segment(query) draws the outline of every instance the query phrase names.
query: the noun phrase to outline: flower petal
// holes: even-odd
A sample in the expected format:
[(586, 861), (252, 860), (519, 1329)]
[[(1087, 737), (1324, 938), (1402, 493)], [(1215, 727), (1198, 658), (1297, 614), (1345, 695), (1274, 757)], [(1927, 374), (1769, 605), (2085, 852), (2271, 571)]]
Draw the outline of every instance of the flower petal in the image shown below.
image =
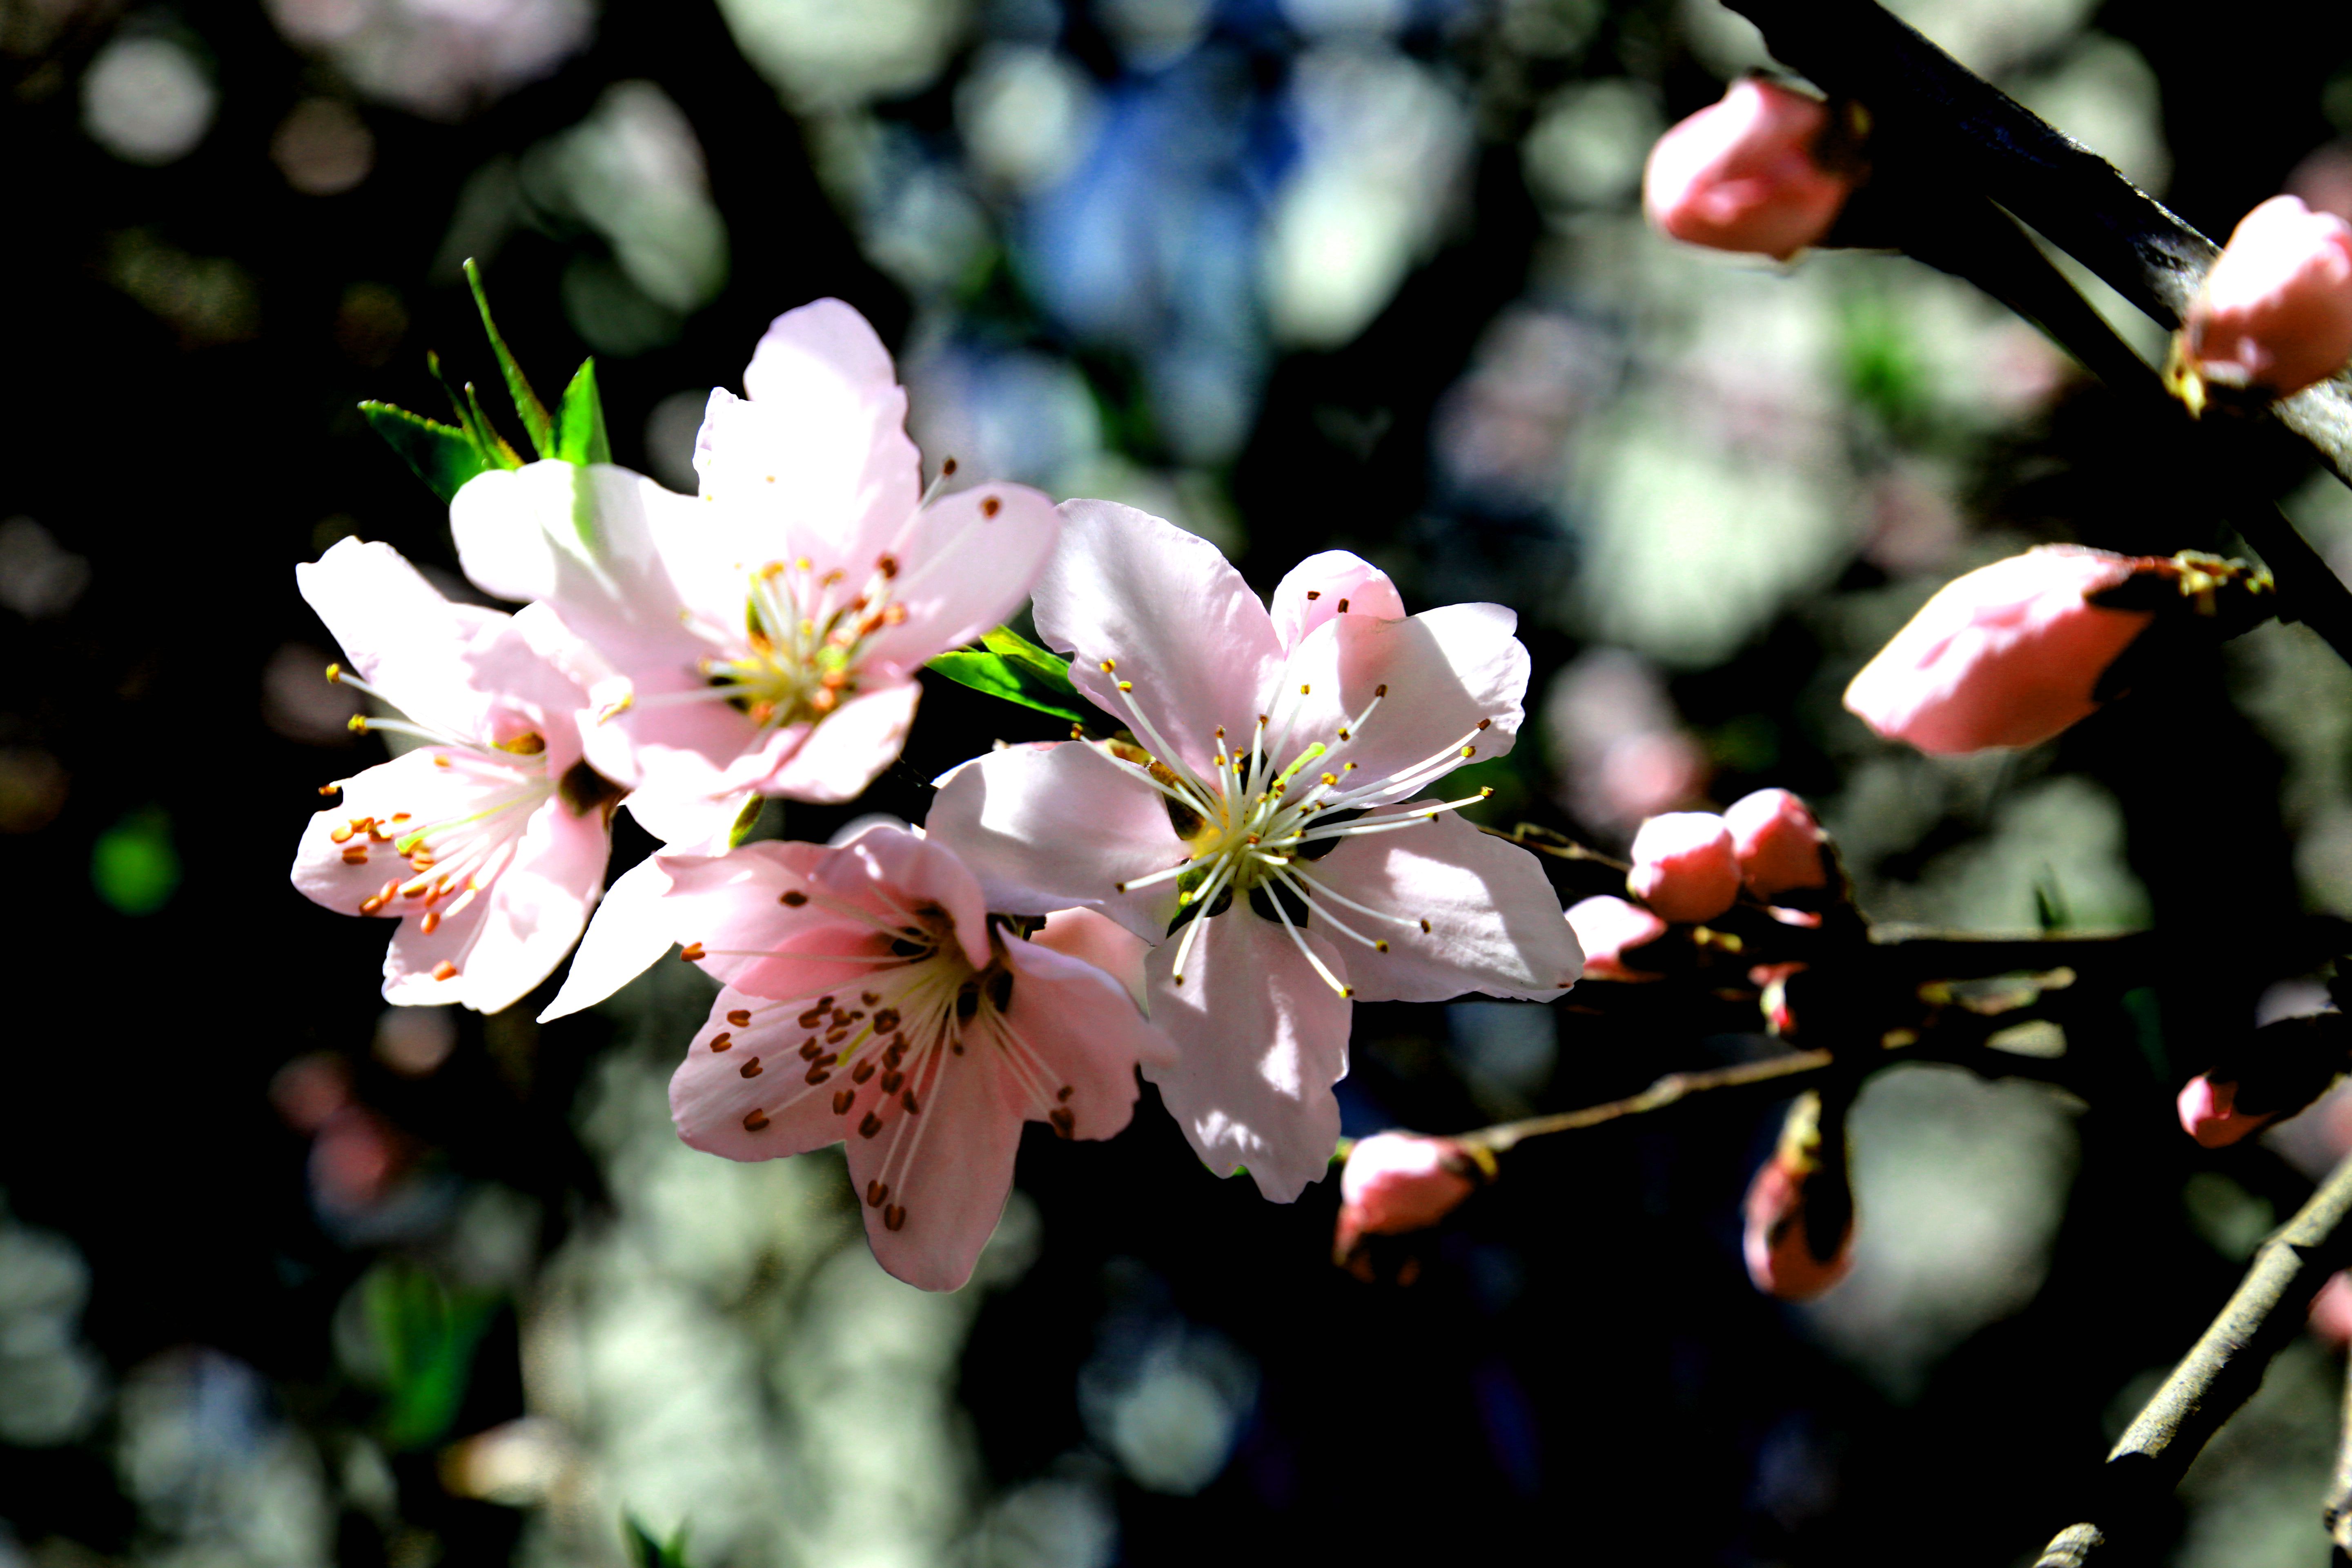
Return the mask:
[[(992, 482), (949, 495), (919, 511), (887, 548), (900, 571), (889, 585), (889, 602), (907, 611), (904, 622), (880, 629), (867, 645), (863, 668), (908, 677), (927, 659), (1000, 626), (1026, 598), (1055, 549), (1061, 531), (1060, 516), (1050, 499), (1027, 487)], [(876, 562), (865, 561), (857, 570), (871, 571)]]
[(614, 880), (605, 893), (588, 925), (559, 993), (537, 1019), (541, 1025), (584, 1009), (608, 998), (660, 958), (674, 943), (677, 910), (665, 900), (672, 883), (659, 856), (651, 856)]
[[(1272, 622), (1255, 595), (1213, 545), (1146, 512), (1104, 501), (1074, 500), (1062, 505), (1063, 539), (1034, 589), (1035, 623), (1046, 645), (1073, 656), (1072, 679), (1091, 700), (1122, 723), (1132, 722), (1129, 697), (1160, 732), (1162, 742), (1142, 737), (1155, 753), (1164, 742), (1195, 773), (1205, 776), (1214, 768), (1214, 731), (1222, 725), (1244, 745), (1282, 661)], [(1117, 661), (1115, 675), (1100, 670), (1104, 659)]]
[(450, 602), (390, 545), (348, 538), (338, 542), (316, 563), (296, 565), (299, 590), (329, 629), (358, 674), (414, 721), (470, 739), (480, 734), (488, 699), (467, 656), (477, 643), (491, 640), (509, 622), (507, 615), (479, 606)]
[(849, 1171), (861, 1200), (867, 1237), (876, 1258), (890, 1274), (922, 1289), (952, 1290), (965, 1283), (1003, 1212), (1011, 1187), (1024, 1112), (1016, 1086), (991, 1058), (995, 1047), (983, 1039), (974, 1041), (961, 1057), (937, 1047), (910, 1067), (908, 1089), (920, 1095), (921, 1112), (890, 1117), (877, 1135), (846, 1138)]
[(834, 803), (855, 799), (902, 752), (920, 695), (920, 686), (908, 679), (866, 689), (808, 730), (782, 763), (766, 767), (761, 776), (751, 777), (751, 766), (728, 770), (729, 782), (746, 784), (764, 794), (813, 802)]
[[(535, 811), (515, 848), (514, 858), (486, 885), (476, 900), (486, 917), (470, 922), (471, 908), (443, 919), (429, 936), (417, 920), (404, 920), (387, 952), (384, 994), (392, 1002), (455, 1000), (479, 1012), (495, 1013), (510, 1006), (552, 973), (581, 936), (602, 881), (610, 845), (602, 810), (577, 816), (556, 797)], [(445, 980), (436, 976), (443, 962), (455, 964), (456, 973)]]
[(1350, 552), (1327, 551), (1300, 561), (1278, 584), (1272, 597), (1271, 615), (1278, 642), (1286, 651), (1296, 648), (1307, 635), (1338, 614), (1361, 614), (1379, 619), (1402, 619), (1406, 613), (1400, 595), (1387, 574)]
[(1355, 763), (1347, 784), (1356, 789), (1394, 777), (1396, 787), (1365, 797), (1371, 804), (1405, 799), (1455, 765), (1508, 753), (1518, 729), (1529, 668), (1528, 654), (1515, 635), (1515, 613), (1498, 605), (1467, 604), (1441, 607), (1401, 621), (1350, 615), (1327, 622), (1297, 647), (1283, 668), (1273, 732), (1288, 728), (1290, 753), (1316, 741), (1331, 749), (1326, 764)]
[(678, 624), (683, 602), (662, 561), (656, 536), (695, 527), (697, 503), (624, 468), (542, 460), (519, 469), (488, 471), (467, 483), (451, 505), (451, 524), (462, 567), (477, 585), (500, 598), (551, 603), (567, 625), (624, 671), (691, 657), (696, 643)]
[[(1239, 909), (1210, 920), (1190, 954), (1183, 985), (1171, 983), (1174, 942), (1157, 949), (1148, 959), (1152, 1021), (1177, 1045), (1178, 1065), (1145, 1070), (1205, 1164), (1221, 1176), (1245, 1167), (1268, 1200), (1288, 1203), (1326, 1173), (1339, 1133), (1339, 1112), (1330, 1087), (1345, 1074), (1352, 1007), (1316, 971), (1283, 926)], [(1341, 956), (1311, 930), (1299, 936), (1337, 974), (1347, 976)]]
[[(833, 1089), (821, 1080), (813, 1084), (797, 1048), (808, 1031), (797, 1025), (793, 1011), (732, 987), (723, 987), (672, 1079), (669, 1095), (672, 1117), (682, 1139), (692, 1147), (740, 1161), (755, 1161), (805, 1152), (843, 1140), (843, 1121), (832, 1110)], [(730, 1013), (751, 1015), (748, 1025), (731, 1024)]]
[(1349, 976), (1360, 1000), (1441, 1001), (1470, 992), (1548, 1002), (1575, 982), (1581, 971), (1582, 955), (1543, 868), (1530, 852), (1479, 830), (1453, 813), (1412, 829), (1342, 840), (1339, 850), (1297, 869), (1355, 904), (1394, 912), (1398, 919), (1382, 922), (1341, 905), (1333, 912), (1355, 930), (1391, 943), (1383, 953), (1336, 933), (1329, 938), (1347, 956)]
[(1150, 784), (1087, 742), (1056, 742), (1011, 748), (972, 760), (942, 777), (926, 825), (929, 835), (953, 850), (981, 880), (990, 908), (1012, 913), (1044, 914), (1076, 905), (1096, 907), (1148, 942), (1160, 941), (1178, 906), (1172, 879), (1128, 895), (1118, 892), (1118, 884), (1182, 863), (1189, 852), (1170, 824), (1163, 798)]
[(1145, 1002), (1144, 960), (1149, 945), (1117, 922), (1090, 908), (1072, 908), (1049, 914), (1043, 928), (1029, 940), (1033, 944), (1095, 966), (1118, 982), (1141, 1007)]

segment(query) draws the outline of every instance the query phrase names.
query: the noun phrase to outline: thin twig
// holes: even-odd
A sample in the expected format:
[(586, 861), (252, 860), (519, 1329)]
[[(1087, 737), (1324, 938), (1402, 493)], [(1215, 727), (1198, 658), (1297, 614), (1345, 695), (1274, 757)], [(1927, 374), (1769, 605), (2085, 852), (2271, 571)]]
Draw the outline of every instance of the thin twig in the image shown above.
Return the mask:
[(2352, 1260), (2352, 1158), (2336, 1168), (2300, 1211), (2260, 1247), (2237, 1290), (2113, 1449), (2102, 1471), (2091, 1517), (2068, 1526), (2045, 1549), (2035, 1568), (2086, 1568), (2122, 1561), (2139, 1543), (2155, 1514), (2202, 1447), (2259, 1386), (2269, 1362), (2302, 1327), (2305, 1307), (2327, 1277)]
[(1495, 1125), (1454, 1138), (1454, 1142), (1500, 1154), (1528, 1138), (1591, 1127), (1622, 1118), (1655, 1111), (1699, 1094), (1771, 1084), (1786, 1088), (1789, 1083), (1805, 1081), (1826, 1073), (1835, 1062), (1831, 1051), (1818, 1050), (1797, 1052), (1720, 1068), (1673, 1073), (1661, 1078), (1639, 1094), (1600, 1105)]

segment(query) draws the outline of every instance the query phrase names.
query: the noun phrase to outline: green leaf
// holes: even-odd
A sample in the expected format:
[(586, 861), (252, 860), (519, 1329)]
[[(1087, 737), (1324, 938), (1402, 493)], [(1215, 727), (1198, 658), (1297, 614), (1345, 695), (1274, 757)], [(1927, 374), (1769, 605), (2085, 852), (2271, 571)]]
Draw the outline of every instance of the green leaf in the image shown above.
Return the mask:
[(1003, 626), (983, 636), (983, 646), (1036, 679), (1045, 689), (1074, 697), (1077, 691), (1069, 678), (1069, 662)]
[(667, 1542), (661, 1542), (632, 1513), (624, 1513), (624, 1529), (630, 1549), (631, 1560), (636, 1568), (688, 1568), (686, 1553), (688, 1526), (683, 1521)]
[[(729, 847), (739, 847), (751, 839), (758, 830), (770, 802), (769, 798), (755, 794), (749, 797), (731, 826), (729, 836)], [(778, 816), (781, 820), (782, 810), (780, 802)]]
[(1043, 673), (996, 652), (955, 649), (929, 659), (928, 668), (952, 681), (1011, 702), (1081, 724), (1089, 721), (1090, 712), (1071, 692), (1066, 672), (1058, 690)]
[(553, 456), (574, 464), (611, 463), (611, 450), (593, 359), (584, 360), (565, 389), (558, 412)]
[(370, 426), (444, 502), (450, 501), (466, 482), (492, 466), (484, 460), (479, 447), (466, 430), (434, 421), (383, 402), (364, 401), (358, 406)]
[(381, 1417), (384, 1440), (396, 1451), (429, 1447), (445, 1436), (459, 1414), (469, 1382), (476, 1352), (497, 1309), (498, 1297), (486, 1292), (449, 1289), (430, 1273), (408, 1264), (387, 1262), (372, 1270), (362, 1283), (362, 1303), (369, 1331), (381, 1356), (387, 1402)]
[(428, 369), (441, 383), (464, 432), (476, 447), (487, 468), (515, 468), (522, 467), (522, 459), (488, 422), (469, 383), (461, 388), (451, 382), (444, 371), (437, 354), (427, 352)]
[(90, 875), (93, 887), (102, 900), (121, 914), (142, 916), (157, 912), (169, 901), (182, 879), (182, 864), (173, 841), (170, 818), (160, 806), (148, 806), (129, 816), (100, 836), (92, 847)]
[(462, 266), (485, 330), (499, 364), (515, 410), (538, 456), (553, 456), (558, 449), (553, 420), (528, 382), (495, 325), (477, 264), (468, 257)]

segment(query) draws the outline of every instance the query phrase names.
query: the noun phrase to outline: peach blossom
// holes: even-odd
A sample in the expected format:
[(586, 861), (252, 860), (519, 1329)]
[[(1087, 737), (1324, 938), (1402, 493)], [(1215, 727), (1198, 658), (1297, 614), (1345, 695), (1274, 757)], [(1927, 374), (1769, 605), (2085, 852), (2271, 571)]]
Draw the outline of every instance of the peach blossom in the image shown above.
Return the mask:
[(2281, 397), (2336, 374), (2352, 357), (2352, 226), (2332, 213), (2314, 213), (2296, 196), (2281, 195), (2263, 202), (2241, 220), (2223, 252), (2210, 268), (2183, 325), (2184, 355), (2204, 379), (2224, 385), (2257, 387)]
[(2126, 583), (2142, 563), (2131, 557), (2076, 546), (2044, 545), (1965, 574), (1939, 590), (1852, 681), (1843, 704), (1881, 735), (1936, 754), (1958, 754), (1999, 746), (2023, 747), (2048, 739), (2091, 714), (2099, 705), (2093, 694), (2103, 674), (2152, 620), (2151, 613), (2105, 608), (2091, 603), (2091, 596)]
[(1822, 888), (1828, 882), (1822, 848), (1827, 837), (1802, 800), (1783, 788), (1755, 791), (1734, 804), (1724, 813), (1743, 880), (1750, 891), (1764, 900), (1791, 889)]
[(1341, 1177), (1341, 1206), (1335, 1239), (1335, 1255), (1344, 1260), (1363, 1236), (1404, 1234), (1437, 1224), (1476, 1189), (1475, 1166), (1462, 1148), (1452, 1140), (1399, 1132), (1384, 1132), (1359, 1141), (1350, 1152)]
[(1632, 969), (1625, 961), (1627, 954), (1665, 934), (1668, 923), (1651, 911), (1616, 897), (1602, 895), (1586, 899), (1566, 910), (1567, 920), (1585, 954), (1584, 975), (1590, 979), (1626, 982), (1648, 982), (1663, 978), (1657, 973)]
[(2201, 1074), (2184, 1086), (2176, 1102), (2182, 1128), (2203, 1148), (2221, 1148), (2239, 1142), (2274, 1120), (2276, 1112), (2255, 1115), (2238, 1111), (2234, 1104), (2239, 1087), (2234, 1081), (2216, 1082)]
[(1808, 1229), (1807, 1185), (1814, 1182), (1842, 1179), (1825, 1167), (1781, 1151), (1759, 1168), (1744, 1199), (1743, 1256), (1750, 1279), (1759, 1290), (1780, 1300), (1800, 1301), (1814, 1299), (1837, 1285), (1852, 1268), (1853, 1230), (1849, 1204), (1845, 1226), (1827, 1258), (1818, 1255)]
[(1638, 830), (1632, 847), (1633, 867), (1628, 878), (1629, 889), (1662, 918), (1681, 922), (1701, 921), (1722, 914), (1735, 903), (1742, 882), (1731, 832), (1723, 817), (1713, 813), (1682, 812), (1653, 816)]
[(1829, 121), (1829, 106), (1806, 94), (1768, 80), (1750, 79), (1735, 83), (1719, 102), (1679, 122), (1651, 151), (1643, 184), (1645, 209), (1654, 226), (1675, 239), (1715, 248), (1767, 255), (1784, 260), (1822, 240), (1853, 189), (1853, 179), (1822, 167), (1814, 153)]

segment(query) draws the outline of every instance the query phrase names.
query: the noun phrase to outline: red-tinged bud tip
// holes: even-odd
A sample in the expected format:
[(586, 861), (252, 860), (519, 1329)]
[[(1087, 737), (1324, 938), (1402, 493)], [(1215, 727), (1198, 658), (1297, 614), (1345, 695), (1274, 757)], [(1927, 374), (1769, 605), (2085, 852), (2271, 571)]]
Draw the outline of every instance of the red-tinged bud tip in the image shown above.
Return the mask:
[(1826, 887), (1828, 880), (1822, 847), (1828, 837), (1801, 799), (1785, 789), (1772, 788), (1753, 792), (1734, 804), (1724, 814), (1743, 881), (1755, 896), (1768, 900), (1786, 891)]
[(2049, 739), (2097, 710), (2094, 692), (2105, 672), (2152, 620), (2150, 612), (2104, 608), (2089, 597), (2119, 586), (2151, 562), (2076, 546), (2045, 545), (1967, 574), (1942, 588), (1854, 679), (1844, 695), (1844, 705), (1879, 734), (1934, 754), (1960, 754), (1995, 747), (2023, 747)]
[(1749, 1278), (1759, 1290), (1780, 1300), (1799, 1301), (1815, 1299), (1843, 1280), (1853, 1265), (1853, 1226), (1850, 1217), (1826, 1260), (1816, 1256), (1806, 1223), (1804, 1187), (1809, 1180), (1828, 1179), (1820, 1169), (1806, 1175), (1776, 1155), (1757, 1172), (1745, 1198), (1743, 1251)]
[(2201, 1147), (2221, 1148), (2237, 1142), (2275, 1119), (2275, 1112), (2253, 1116), (2237, 1111), (2234, 1105), (2239, 1085), (2230, 1080), (2217, 1083), (2201, 1074), (2184, 1086), (2176, 1102), (2181, 1126)]
[(2257, 388), (2281, 397), (2336, 374), (2352, 357), (2352, 226), (2333, 214), (2313, 212), (2295, 196), (2281, 195), (2260, 204), (2241, 221), (2204, 281), (2184, 323), (2181, 346), (2185, 357), (2202, 378), (2221, 385)]
[(1627, 955), (1666, 934), (1667, 923), (1653, 912), (1618, 898), (1603, 895), (1586, 899), (1567, 910), (1565, 916), (1585, 956), (1583, 978), (1623, 982), (1650, 982), (1663, 977), (1658, 973), (1637, 970), (1627, 964)]
[(2340, 1346), (2352, 1342), (2352, 1276), (2339, 1273), (2331, 1277), (2315, 1296), (2309, 1307), (2308, 1319), (2310, 1327), (2315, 1335), (2330, 1344)]
[(1723, 817), (1711, 813), (1680, 812), (1654, 816), (1641, 826), (1630, 851), (1633, 864), (1628, 879), (1629, 889), (1664, 920), (1681, 922), (1703, 921), (1726, 912), (1736, 900), (1742, 882), (1732, 835)]
[(1825, 236), (1853, 187), (1852, 177), (1822, 168), (1815, 153), (1830, 119), (1829, 106), (1808, 95), (1767, 80), (1748, 79), (1733, 84), (1720, 101), (1680, 122), (1663, 136), (1650, 153), (1643, 181), (1644, 208), (1653, 225), (1673, 238), (1714, 248), (1770, 256), (1785, 260)]
[(1335, 1257), (1344, 1263), (1364, 1236), (1404, 1234), (1435, 1225), (1474, 1192), (1486, 1170), (1472, 1154), (1455, 1141), (1399, 1132), (1384, 1132), (1359, 1141), (1349, 1152), (1340, 1181), (1341, 1205), (1335, 1239)]

